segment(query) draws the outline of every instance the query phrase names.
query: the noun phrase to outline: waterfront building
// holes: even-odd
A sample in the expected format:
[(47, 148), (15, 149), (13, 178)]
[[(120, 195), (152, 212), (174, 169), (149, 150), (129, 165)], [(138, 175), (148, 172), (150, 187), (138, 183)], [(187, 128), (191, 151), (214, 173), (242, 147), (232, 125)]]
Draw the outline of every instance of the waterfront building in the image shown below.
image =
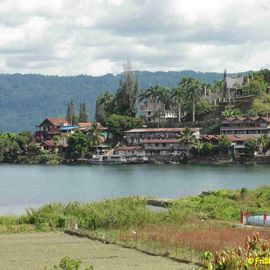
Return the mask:
[(70, 123), (63, 118), (56, 117), (58, 118), (47, 118), (44, 120), (37, 126), (36, 127), (35, 137), (38, 142), (45, 140), (51, 140), (53, 137), (61, 134), (61, 128), (66, 128), (70, 126)]
[(270, 117), (228, 117), (230, 118), (225, 118), (220, 124), (220, 134), (229, 135), (249, 135), (255, 137), (259, 137), (263, 135), (264, 134), (268, 134), (270, 137)]
[[(179, 145), (179, 139), (180, 135), (184, 130), (184, 128), (140, 128), (138, 129), (133, 129), (125, 132), (124, 138), (128, 144), (133, 146), (138, 145), (143, 146), (147, 153), (150, 154), (166, 155), (171, 154), (176, 155), (185, 154), (189, 154), (189, 145)], [(200, 132), (201, 128), (190, 128), (191, 132), (195, 135), (196, 138), (200, 139)]]

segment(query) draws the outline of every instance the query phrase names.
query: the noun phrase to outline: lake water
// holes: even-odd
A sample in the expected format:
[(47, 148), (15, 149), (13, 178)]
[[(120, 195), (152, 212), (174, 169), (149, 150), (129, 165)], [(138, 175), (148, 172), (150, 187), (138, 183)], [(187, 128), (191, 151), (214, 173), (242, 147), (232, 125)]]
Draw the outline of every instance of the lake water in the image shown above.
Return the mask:
[(260, 165), (255, 165), (127, 165), (101, 166), (97, 165), (81, 166), (50, 166), (28, 165), (0, 165), (0, 214), (16, 214), (24, 212), (24, 208), (38, 206), (45, 203), (56, 201), (62, 202), (77, 201), (97, 201), (106, 198), (115, 198), (130, 195), (148, 195), (166, 198), (173, 198), (197, 194), (207, 190), (222, 189), (238, 189), (243, 187), (252, 188), (262, 185), (270, 184), (270, 165)]

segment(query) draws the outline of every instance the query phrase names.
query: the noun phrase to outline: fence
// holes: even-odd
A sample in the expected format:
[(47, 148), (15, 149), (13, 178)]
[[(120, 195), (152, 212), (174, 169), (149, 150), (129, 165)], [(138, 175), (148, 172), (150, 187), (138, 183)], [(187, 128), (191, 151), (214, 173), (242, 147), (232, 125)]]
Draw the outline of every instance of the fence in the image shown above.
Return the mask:
[(198, 266), (202, 266), (199, 256), (201, 255), (190, 248), (182, 248), (180, 244), (177, 241), (172, 243), (168, 239), (164, 241), (160, 241), (153, 239), (148, 235), (138, 235), (138, 233), (134, 231), (116, 230), (87, 230), (81, 229), (75, 219), (70, 218), (66, 219), (65, 228), (65, 233), (75, 236), (87, 238), (91, 240), (99, 241), (106, 244), (113, 244), (121, 246), (125, 248), (129, 248), (134, 249), (143, 253), (154, 256), (159, 256), (166, 257), (175, 261), (189, 264), (193, 264)]
[(240, 212), (240, 223), (244, 225), (262, 226), (270, 226), (270, 215), (269, 217), (265, 211), (263, 214), (259, 214), (251, 213), (248, 211), (244, 212), (242, 209)]

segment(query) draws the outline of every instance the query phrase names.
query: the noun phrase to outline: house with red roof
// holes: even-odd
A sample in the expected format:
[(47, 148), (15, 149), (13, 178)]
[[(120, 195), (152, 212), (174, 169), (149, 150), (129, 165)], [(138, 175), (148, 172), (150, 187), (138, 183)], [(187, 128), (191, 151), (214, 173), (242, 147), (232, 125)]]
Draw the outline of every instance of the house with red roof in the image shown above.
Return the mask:
[(40, 141), (47, 140), (51, 140), (54, 136), (61, 135), (62, 132), (61, 128), (70, 126), (70, 124), (66, 119), (58, 117), (54, 118), (47, 118), (44, 120), (37, 126), (36, 127), (35, 137), (38, 142)]

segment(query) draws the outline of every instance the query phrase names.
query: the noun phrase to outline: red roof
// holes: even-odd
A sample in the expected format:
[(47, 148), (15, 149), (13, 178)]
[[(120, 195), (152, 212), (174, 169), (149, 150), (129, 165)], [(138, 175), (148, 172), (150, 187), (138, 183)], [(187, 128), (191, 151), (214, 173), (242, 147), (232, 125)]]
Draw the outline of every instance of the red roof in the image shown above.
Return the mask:
[(47, 118), (48, 121), (54, 125), (57, 126), (65, 124), (68, 125), (70, 124), (66, 119), (62, 118)]
[(223, 123), (228, 121), (230, 122), (238, 120), (242, 122), (243, 121), (247, 120), (251, 120), (255, 121), (259, 119), (262, 119), (267, 122), (270, 123), (270, 117), (261, 117), (255, 116), (257, 117), (228, 117), (224, 119), (221, 123)]
[(200, 139), (209, 141), (214, 140), (218, 140), (218, 136), (216, 135), (202, 135), (200, 138)]
[(80, 127), (78, 128), (90, 128), (91, 127), (91, 123), (89, 122), (83, 122), (76, 124)]
[[(184, 128), (137, 128), (139, 129), (134, 129), (126, 131), (125, 133), (144, 133), (167, 132), (179, 132), (179, 133), (184, 131), (186, 129)], [(200, 130), (202, 128), (188, 128), (193, 132), (195, 132)]]
[(240, 141), (255, 140), (260, 136), (259, 134), (257, 135), (247, 134), (249, 135), (244, 134), (242, 135), (225, 135), (230, 139), (228, 140), (235, 141)]
[(146, 143), (179, 143), (179, 140), (175, 139), (151, 139), (147, 140), (145, 140), (143, 141), (144, 145)]

